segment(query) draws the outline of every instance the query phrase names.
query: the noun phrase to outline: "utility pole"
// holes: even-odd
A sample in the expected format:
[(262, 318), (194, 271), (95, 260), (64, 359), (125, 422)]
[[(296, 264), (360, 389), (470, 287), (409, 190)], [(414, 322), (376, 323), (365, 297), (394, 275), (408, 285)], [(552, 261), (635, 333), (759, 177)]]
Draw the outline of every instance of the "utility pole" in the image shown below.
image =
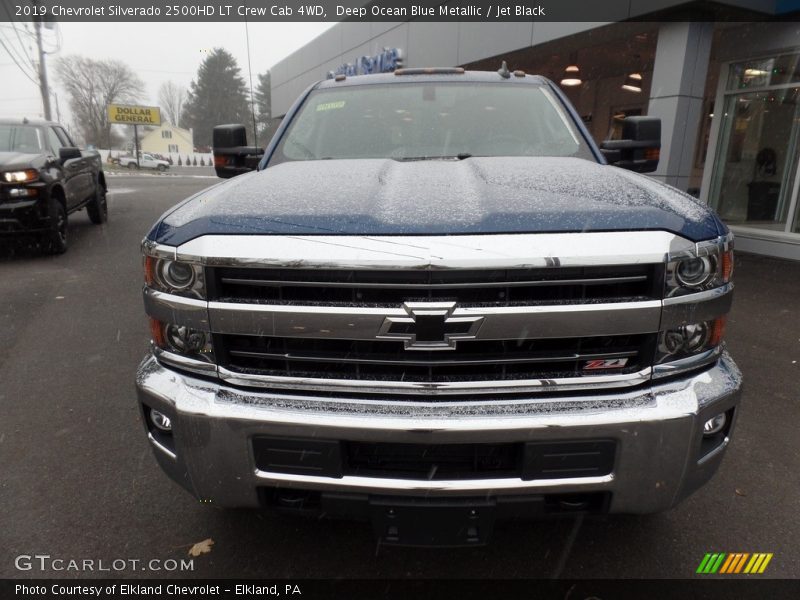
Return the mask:
[(58, 97), (56, 92), (52, 92), (53, 97), (55, 101), (56, 111), (56, 118), (57, 122), (61, 123), (61, 115), (59, 106)]
[[(45, 60), (45, 53), (43, 49), (41, 32), (42, 22), (42, 16), (34, 16), (34, 25), (36, 36), (39, 60), (38, 65), (40, 88), (44, 113), (44, 118), (49, 121), (51, 118), (50, 99)], [(32, 3), (35, 9), (37, 5), (37, 1), (33, 0)]]

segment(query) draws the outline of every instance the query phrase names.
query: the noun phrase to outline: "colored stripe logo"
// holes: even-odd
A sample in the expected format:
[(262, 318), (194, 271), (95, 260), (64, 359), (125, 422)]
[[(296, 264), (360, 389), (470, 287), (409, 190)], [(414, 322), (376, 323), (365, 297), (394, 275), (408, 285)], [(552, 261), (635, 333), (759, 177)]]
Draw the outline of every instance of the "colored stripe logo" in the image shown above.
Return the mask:
[(759, 574), (764, 573), (773, 556), (773, 553), (706, 553), (695, 573), (702, 574)]

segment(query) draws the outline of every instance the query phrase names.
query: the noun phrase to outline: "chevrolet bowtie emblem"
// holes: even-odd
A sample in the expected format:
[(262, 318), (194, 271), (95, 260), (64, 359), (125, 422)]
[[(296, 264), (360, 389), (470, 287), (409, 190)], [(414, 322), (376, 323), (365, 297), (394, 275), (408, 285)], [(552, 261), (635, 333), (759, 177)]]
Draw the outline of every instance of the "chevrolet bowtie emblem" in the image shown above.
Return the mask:
[(473, 316), (453, 317), (452, 315), (456, 307), (456, 302), (404, 302), (403, 307), (409, 317), (386, 317), (377, 336), (377, 339), (403, 340), (407, 350), (454, 350), (458, 340), (474, 339), (484, 319), (484, 316)]

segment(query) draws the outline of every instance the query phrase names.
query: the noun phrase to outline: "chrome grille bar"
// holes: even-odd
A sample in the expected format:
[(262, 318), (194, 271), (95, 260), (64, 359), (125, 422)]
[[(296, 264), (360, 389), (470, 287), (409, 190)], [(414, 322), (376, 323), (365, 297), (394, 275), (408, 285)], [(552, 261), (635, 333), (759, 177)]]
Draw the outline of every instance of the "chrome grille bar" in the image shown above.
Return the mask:
[(327, 287), (346, 288), (365, 288), (382, 289), (386, 288), (407, 289), (460, 289), (481, 288), (532, 287), (566, 285), (598, 285), (642, 282), (648, 280), (645, 274), (636, 276), (576, 279), (561, 279), (497, 282), (445, 283), (364, 283), (341, 281), (269, 280), (222, 277), (221, 281), (229, 284), (265, 287), (275, 287), (282, 286), (323, 288)]
[(467, 358), (422, 360), (414, 358), (407, 359), (352, 358), (347, 356), (317, 354), (319, 355), (307, 355), (292, 353), (277, 353), (235, 350), (230, 350), (228, 354), (238, 357), (256, 358), (272, 360), (282, 360), (315, 362), (334, 361), (338, 363), (410, 366), (452, 366), (475, 365), (543, 363), (601, 359), (630, 358), (638, 355), (636, 351), (613, 352), (607, 353), (568, 354), (547, 356), (493, 356), (482, 359)]
[(479, 381), (455, 382), (428, 382), (348, 380), (300, 377), (274, 376), (235, 372), (223, 367), (218, 367), (219, 375), (222, 380), (234, 385), (271, 389), (303, 390), (333, 393), (416, 395), (425, 396), (448, 395), (484, 395), (518, 393), (533, 393), (606, 389), (642, 385), (650, 380), (652, 368), (648, 367), (631, 374), (607, 375), (521, 380)]
[[(485, 317), (475, 339), (514, 340), (518, 339), (575, 337), (650, 333), (658, 331), (661, 315), (661, 300), (650, 301), (513, 307), (498, 307), (458, 308), (453, 313), (453, 318), (479, 316)], [(405, 318), (408, 314), (401, 308), (342, 307), (244, 304), (212, 301), (208, 303), (211, 331), (217, 333), (266, 336), (374, 340), (379, 334), (386, 318)]]

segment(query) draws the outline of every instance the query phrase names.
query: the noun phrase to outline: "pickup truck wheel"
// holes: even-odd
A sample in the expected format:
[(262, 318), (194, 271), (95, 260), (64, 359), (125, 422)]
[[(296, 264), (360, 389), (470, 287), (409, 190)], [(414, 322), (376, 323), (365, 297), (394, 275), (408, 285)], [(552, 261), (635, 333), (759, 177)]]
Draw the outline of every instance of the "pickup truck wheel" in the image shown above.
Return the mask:
[(98, 182), (94, 197), (87, 206), (87, 213), (91, 222), (97, 225), (107, 222), (108, 214), (106, 192), (105, 187)]
[(164, 172), (166, 169), (165, 165), (163, 165), (159, 164), (157, 168), (159, 172)]
[(44, 236), (44, 251), (49, 254), (61, 254), (67, 251), (67, 241), (68, 219), (66, 211), (62, 203), (55, 198), (50, 198), (48, 206), (48, 210), (50, 218), (50, 230)]
[(128, 165), (128, 169), (131, 170), (138, 168), (136, 163), (134, 162), (129, 162)]

